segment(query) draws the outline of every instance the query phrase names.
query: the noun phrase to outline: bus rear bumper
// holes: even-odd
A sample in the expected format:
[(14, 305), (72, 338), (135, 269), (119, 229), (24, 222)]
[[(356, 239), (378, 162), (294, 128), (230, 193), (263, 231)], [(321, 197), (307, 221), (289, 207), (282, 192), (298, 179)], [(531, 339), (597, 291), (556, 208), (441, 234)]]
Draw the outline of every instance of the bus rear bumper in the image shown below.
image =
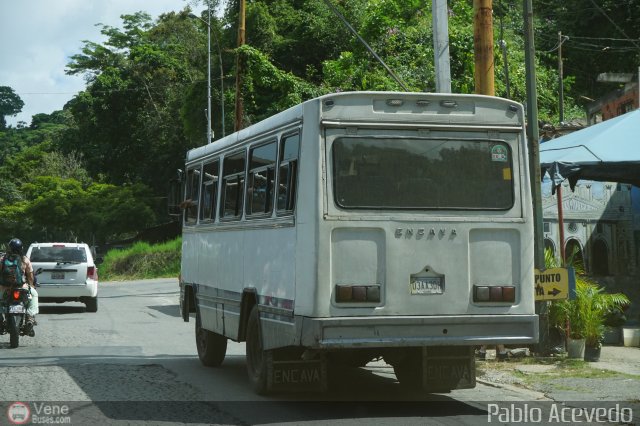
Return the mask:
[(534, 344), (538, 342), (539, 323), (537, 314), (530, 315), (496, 315), (432, 316), (372, 317), (303, 318), (301, 342), (302, 346), (320, 349), (401, 347), (434, 346), (463, 346), (494, 344)]

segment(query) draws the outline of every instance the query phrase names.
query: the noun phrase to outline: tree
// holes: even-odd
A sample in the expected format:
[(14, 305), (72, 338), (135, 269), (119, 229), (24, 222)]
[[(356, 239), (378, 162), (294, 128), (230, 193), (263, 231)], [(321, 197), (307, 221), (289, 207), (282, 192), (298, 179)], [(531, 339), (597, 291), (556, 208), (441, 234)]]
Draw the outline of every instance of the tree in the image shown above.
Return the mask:
[(24, 105), (24, 103), (18, 95), (14, 91), (11, 87), (5, 86), (0, 86), (0, 130), (6, 129), (6, 123), (5, 116), (13, 116), (21, 112)]
[(196, 39), (196, 28), (188, 17), (188, 9), (182, 12), (163, 15), (155, 26), (148, 15), (141, 13), (123, 16), (124, 30), (104, 25), (101, 32), (108, 38), (104, 45), (86, 42), (82, 54), (72, 56), (67, 72), (71, 74), (83, 74), (89, 82), (88, 89), (69, 102), (68, 107), (77, 125), (64, 143), (63, 151), (78, 150), (92, 166), (93, 177), (103, 173), (109, 183), (119, 184), (142, 182), (149, 185), (160, 193), (164, 193), (169, 178), (181, 164), (186, 150), (202, 142), (185, 137), (183, 119), (180, 112), (185, 103), (185, 93), (191, 93), (188, 88), (197, 82), (198, 74), (194, 72), (192, 50), (189, 46), (190, 41)]
[(577, 98), (581, 95), (596, 98), (614, 89), (615, 85), (597, 83), (597, 76), (604, 72), (636, 73), (640, 62), (640, 3), (636, 0), (568, 0), (560, 2), (553, 0), (539, 0), (536, 5), (536, 46), (544, 64), (551, 69), (557, 69), (557, 60), (558, 31), (569, 38), (563, 43), (562, 53), (564, 66), (564, 75), (575, 80), (574, 86), (568, 89), (568, 95)]

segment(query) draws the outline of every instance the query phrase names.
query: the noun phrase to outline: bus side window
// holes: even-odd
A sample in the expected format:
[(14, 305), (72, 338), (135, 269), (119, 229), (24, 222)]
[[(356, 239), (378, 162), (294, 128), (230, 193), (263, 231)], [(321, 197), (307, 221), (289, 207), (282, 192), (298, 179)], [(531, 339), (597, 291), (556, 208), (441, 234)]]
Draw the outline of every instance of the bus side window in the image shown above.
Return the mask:
[(197, 221), (198, 215), (199, 190), (200, 188), (200, 165), (196, 168), (192, 168), (188, 169), (187, 174), (185, 197), (183, 204), (185, 211), (185, 225), (195, 225)]
[(201, 195), (201, 200), (200, 221), (213, 221), (216, 217), (216, 206), (218, 193), (219, 161), (216, 160), (212, 162), (204, 164), (203, 169), (203, 173)]
[(221, 206), (221, 218), (226, 219), (240, 219), (242, 215), (243, 203), (245, 172), (245, 151), (225, 157), (223, 165), (222, 199)]
[(277, 144), (275, 141), (265, 145), (255, 147), (250, 150), (250, 160), (249, 179), (247, 191), (247, 215), (267, 215), (271, 213), (273, 209), (273, 184), (275, 177), (275, 168), (277, 149)]
[(279, 214), (286, 213), (291, 213), (295, 208), (295, 202), (297, 179), (297, 175), (299, 148), (300, 138), (299, 134), (283, 137), (280, 146), (280, 157), (278, 171), (278, 176), (277, 211)]

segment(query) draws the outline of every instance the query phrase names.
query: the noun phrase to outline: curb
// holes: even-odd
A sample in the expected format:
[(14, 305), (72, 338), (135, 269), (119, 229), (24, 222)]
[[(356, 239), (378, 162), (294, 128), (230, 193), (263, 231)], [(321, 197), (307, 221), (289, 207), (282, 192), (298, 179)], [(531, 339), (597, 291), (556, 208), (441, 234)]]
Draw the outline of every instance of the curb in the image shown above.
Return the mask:
[(548, 397), (546, 394), (528, 389), (516, 386), (506, 384), (490, 382), (485, 380), (476, 378), (476, 382), (488, 386), (500, 389), (510, 390), (516, 393), (521, 393), (526, 395), (531, 400), (555, 401), (553, 399)]

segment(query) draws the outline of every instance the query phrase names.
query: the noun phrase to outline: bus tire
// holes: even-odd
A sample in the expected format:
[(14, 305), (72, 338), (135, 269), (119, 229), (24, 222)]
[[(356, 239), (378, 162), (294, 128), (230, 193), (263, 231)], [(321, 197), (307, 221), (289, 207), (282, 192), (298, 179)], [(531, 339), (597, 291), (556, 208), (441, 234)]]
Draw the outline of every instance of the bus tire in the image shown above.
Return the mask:
[(406, 353), (397, 361), (393, 365), (393, 369), (400, 386), (408, 390), (418, 390), (422, 389), (422, 377), (423, 373), (422, 360), (422, 353), (421, 348), (408, 348)]
[(267, 359), (266, 352), (263, 347), (258, 308), (256, 304), (252, 309), (247, 322), (246, 339), (246, 357), (247, 373), (253, 389), (258, 394), (265, 394), (267, 389)]
[(226, 355), (227, 343), (227, 338), (219, 334), (212, 332), (201, 327), (201, 321), (199, 315), (197, 315), (196, 320), (195, 332), (196, 344), (199, 358), (202, 364), (209, 367), (217, 367), (221, 365)]

